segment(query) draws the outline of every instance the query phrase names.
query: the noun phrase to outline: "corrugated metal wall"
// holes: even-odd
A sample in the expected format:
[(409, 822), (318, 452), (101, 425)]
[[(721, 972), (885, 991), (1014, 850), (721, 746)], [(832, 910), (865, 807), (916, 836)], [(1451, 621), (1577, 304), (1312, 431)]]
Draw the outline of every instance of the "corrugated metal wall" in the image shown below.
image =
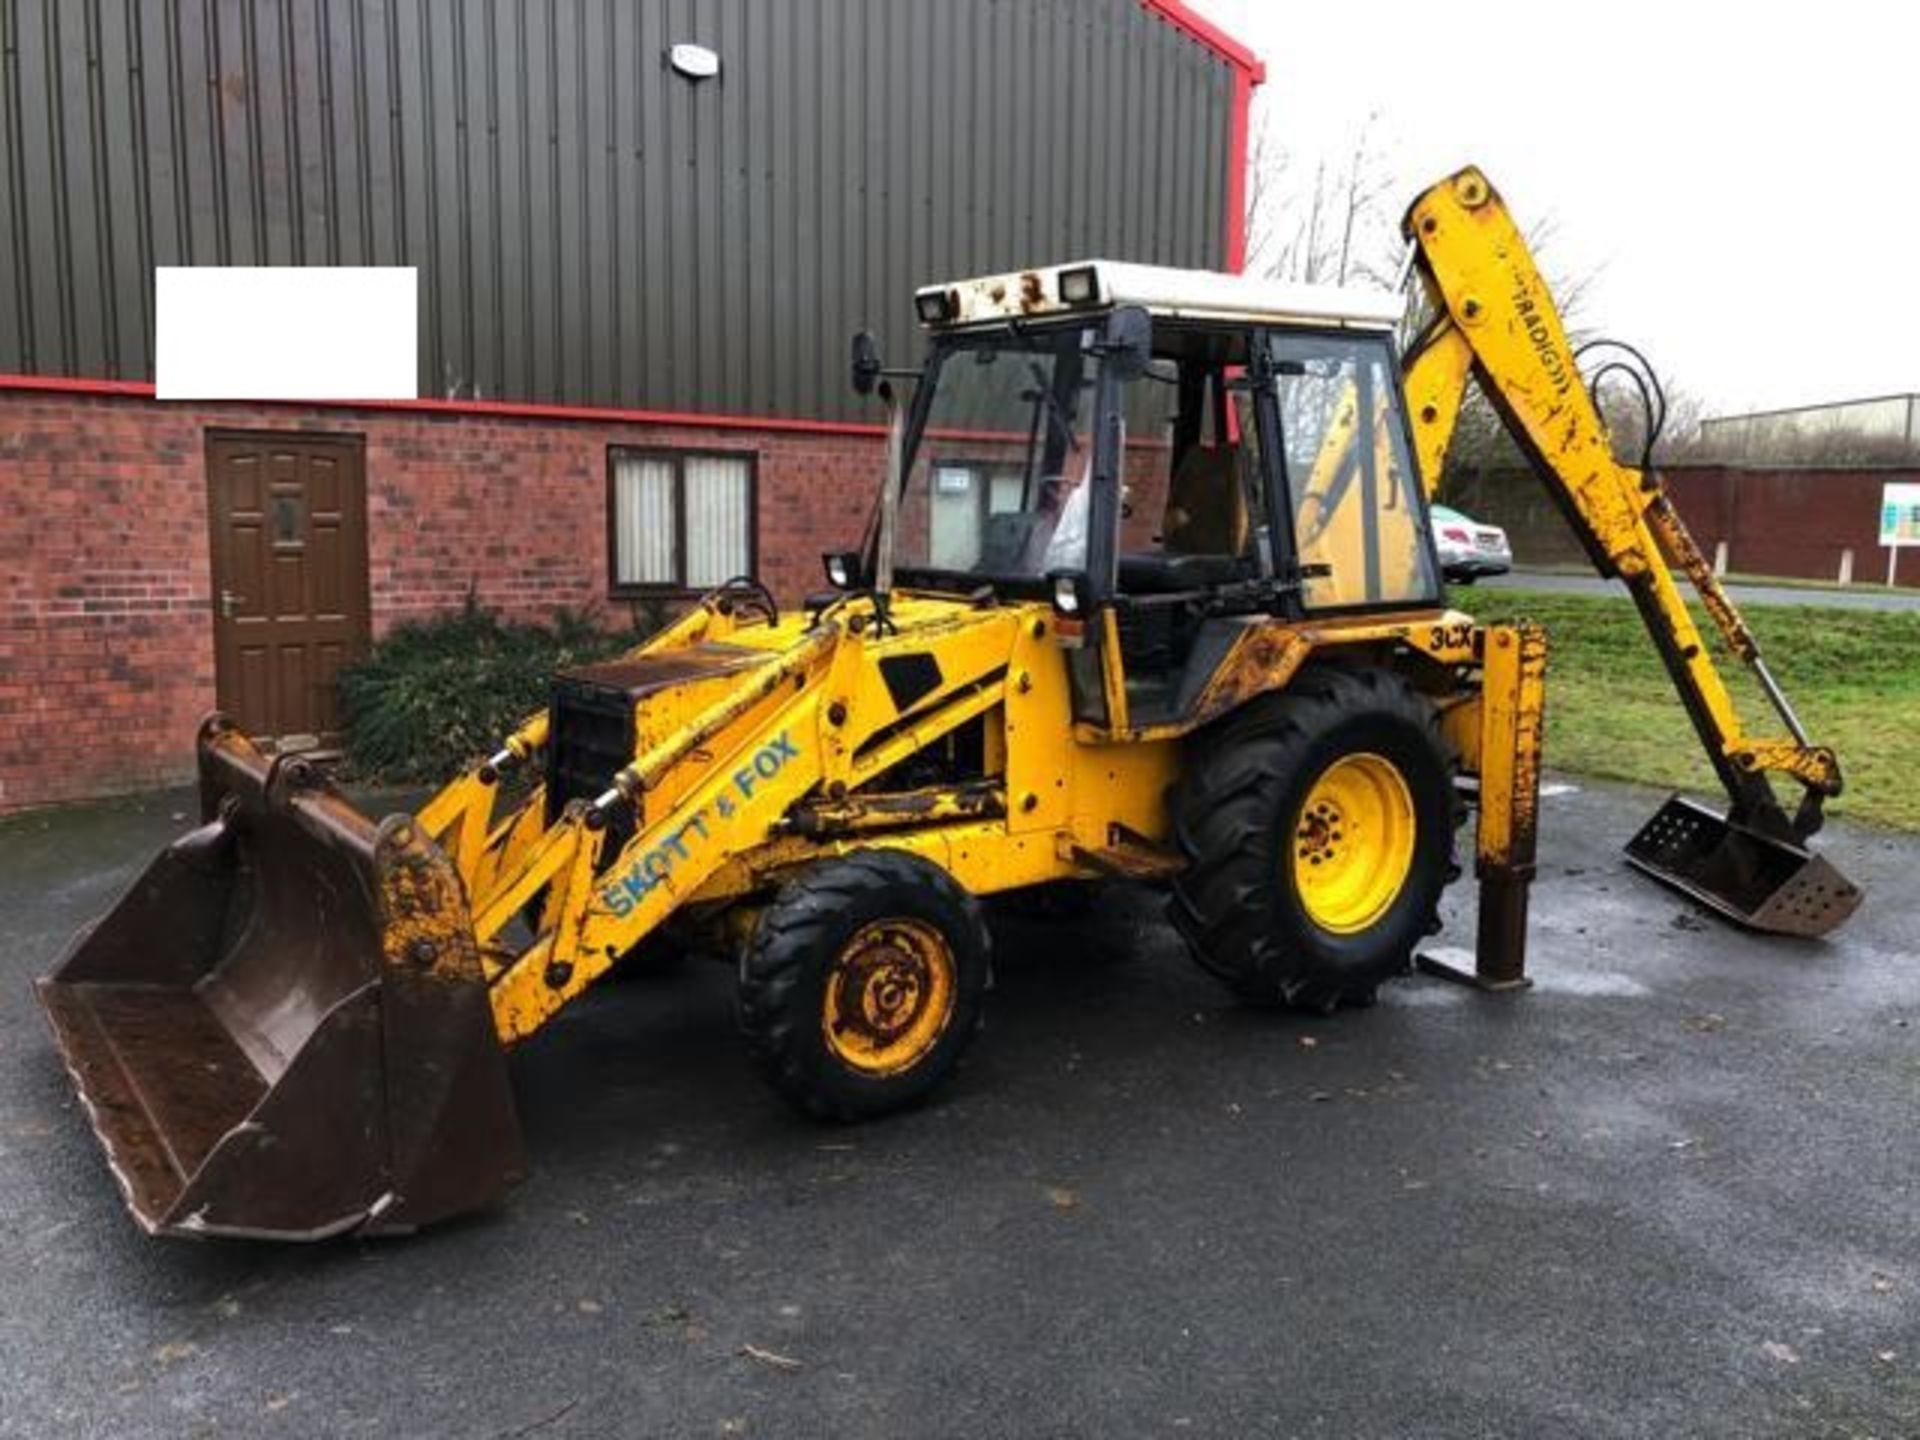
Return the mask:
[[(912, 288), (931, 280), (1088, 254), (1171, 263), (1220, 265), (1233, 74), (1222, 58), (1127, 0), (0, 0), (0, 221), (0, 371), (150, 379), (153, 264), (413, 264), (421, 268), (421, 394), (823, 417), (857, 413), (844, 383), (847, 335), (866, 323), (901, 360), (919, 348), (909, 319)], [(721, 56), (719, 78), (692, 83), (665, 66), (675, 42), (703, 43)]]

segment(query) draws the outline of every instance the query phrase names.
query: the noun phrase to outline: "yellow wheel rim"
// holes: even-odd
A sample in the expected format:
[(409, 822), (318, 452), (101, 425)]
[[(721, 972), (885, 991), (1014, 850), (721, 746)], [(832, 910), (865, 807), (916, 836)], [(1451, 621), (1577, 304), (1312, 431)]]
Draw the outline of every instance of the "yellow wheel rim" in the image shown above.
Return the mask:
[(825, 1042), (835, 1057), (862, 1074), (887, 1075), (912, 1067), (931, 1051), (951, 1019), (955, 996), (955, 964), (951, 948), (936, 927), (915, 919), (884, 919), (865, 924), (850, 938), (834, 961), (827, 978), (822, 1017)]
[(1398, 898), (1411, 870), (1415, 846), (1416, 822), (1410, 791), (1397, 766), (1378, 754), (1364, 753), (1342, 757), (1321, 774), (1306, 797), (1296, 818), (1289, 860), (1295, 890), (1309, 918), (1322, 929), (1339, 935), (1360, 932), (1376, 922)]

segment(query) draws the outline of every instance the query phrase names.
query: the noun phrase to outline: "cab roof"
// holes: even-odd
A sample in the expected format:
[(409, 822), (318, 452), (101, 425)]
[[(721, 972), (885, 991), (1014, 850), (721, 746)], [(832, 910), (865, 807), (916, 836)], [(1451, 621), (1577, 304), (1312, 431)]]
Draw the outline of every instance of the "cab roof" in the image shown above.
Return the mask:
[[(1380, 289), (1299, 284), (1227, 273), (1092, 259), (931, 285), (916, 291), (916, 308), (925, 329), (941, 331), (1017, 318), (1053, 318), (1135, 304), (1157, 316), (1264, 321), (1372, 330), (1389, 330), (1402, 318), (1405, 303), (1398, 294)], [(1063, 297), (1063, 278), (1073, 299)]]

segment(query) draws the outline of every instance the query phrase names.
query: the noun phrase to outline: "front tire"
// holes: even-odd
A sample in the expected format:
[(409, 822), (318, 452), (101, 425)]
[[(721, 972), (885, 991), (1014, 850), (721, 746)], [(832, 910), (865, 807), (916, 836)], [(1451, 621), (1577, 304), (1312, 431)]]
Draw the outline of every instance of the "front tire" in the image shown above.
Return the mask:
[(990, 941), (978, 902), (937, 865), (904, 852), (873, 851), (811, 864), (788, 881), (760, 917), (740, 960), (736, 1013), (749, 1056), (774, 1089), (803, 1112), (821, 1119), (856, 1120), (903, 1108), (921, 1101), (952, 1072), (979, 1025), (990, 972)]
[(1368, 1004), (1382, 982), (1408, 970), (1414, 948), (1436, 925), (1438, 899), (1452, 871), (1453, 769), (1434, 710), (1403, 677), (1375, 668), (1320, 666), (1304, 671), (1286, 691), (1255, 702), (1190, 750), (1189, 769), (1174, 800), (1174, 833), (1188, 866), (1174, 881), (1170, 914), (1200, 963), (1249, 1004), (1327, 1011), (1341, 1003)]

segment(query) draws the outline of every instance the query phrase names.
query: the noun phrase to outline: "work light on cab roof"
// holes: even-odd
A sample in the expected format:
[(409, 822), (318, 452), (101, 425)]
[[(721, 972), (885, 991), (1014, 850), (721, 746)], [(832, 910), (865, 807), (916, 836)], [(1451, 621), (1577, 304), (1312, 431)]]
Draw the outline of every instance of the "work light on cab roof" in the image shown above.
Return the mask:
[(1401, 320), (1405, 306), (1400, 294), (1374, 288), (1301, 284), (1227, 273), (1095, 259), (946, 282), (916, 291), (916, 312), (928, 330), (1056, 316), (1123, 306), (1139, 306), (1155, 317), (1258, 321), (1375, 331), (1390, 329)]

